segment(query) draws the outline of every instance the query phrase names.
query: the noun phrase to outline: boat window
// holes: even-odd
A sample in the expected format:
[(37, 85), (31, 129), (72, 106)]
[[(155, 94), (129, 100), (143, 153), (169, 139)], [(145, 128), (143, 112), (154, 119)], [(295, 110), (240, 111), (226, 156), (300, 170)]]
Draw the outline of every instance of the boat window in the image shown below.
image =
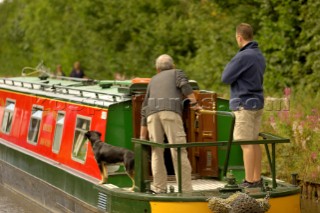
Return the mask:
[(65, 116), (64, 112), (58, 112), (56, 123), (55, 131), (54, 134), (54, 138), (53, 142), (52, 151), (55, 153), (59, 153), (63, 131), (64, 122), (65, 118)]
[(85, 137), (85, 133), (89, 130), (90, 126), (90, 120), (85, 118), (79, 117), (77, 117), (76, 124), (74, 139), (73, 143), (73, 147), (72, 156), (75, 160), (79, 160), (82, 162), (84, 162), (86, 158), (87, 148), (87, 140)]
[(40, 126), (42, 118), (42, 114), (43, 110), (41, 108), (37, 107), (33, 107), (32, 112), (32, 114), (30, 120), (28, 135), (28, 141), (31, 143), (35, 144), (38, 142), (38, 138)]
[(15, 107), (15, 102), (10, 100), (7, 100), (6, 103), (5, 110), (4, 108), (4, 113), (1, 126), (1, 131), (5, 133), (10, 133), (11, 128), (13, 119), (13, 115)]

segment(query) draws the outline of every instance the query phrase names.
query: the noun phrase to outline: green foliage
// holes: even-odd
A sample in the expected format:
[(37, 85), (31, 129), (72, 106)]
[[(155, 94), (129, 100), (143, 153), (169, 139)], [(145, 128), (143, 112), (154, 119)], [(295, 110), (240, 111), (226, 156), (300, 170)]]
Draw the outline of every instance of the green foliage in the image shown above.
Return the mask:
[(154, 74), (154, 60), (159, 54), (167, 53), (173, 56), (178, 67), (184, 69), (188, 74), (190, 78), (197, 80), (203, 89), (211, 89), (224, 92), (228, 87), (221, 84), (221, 74), (224, 67), (238, 50), (234, 37), (235, 26), (241, 22), (251, 23), (255, 30), (255, 38), (258, 42), (267, 60), (267, 68), (265, 78), (265, 86), (267, 93), (274, 93), (287, 86), (306, 89), (316, 93), (320, 83), (316, 80), (320, 77), (319, 46), (319, 23), (320, 16), (317, 10), (320, 3), (315, 0), (270, 0), (266, 1), (256, 0), (241, 2), (237, 0), (203, 0), (199, 1), (175, 0), (143, 0), (139, 1), (129, 0), (84, 0), (80, 1), (62, 0), (49, 1), (37, 0), (7, 0), (0, 4), (0, 70), (3, 75), (18, 75), (23, 66), (34, 66), (42, 60), (53, 70), (57, 64), (61, 64), (68, 75), (75, 60), (81, 61), (89, 77), (98, 79), (113, 78), (115, 71), (124, 74), (129, 78), (134, 76), (149, 77)]
[[(0, 29), (2, 43), (8, 43), (0, 49), (0, 63), (4, 65), (0, 69), (4, 75), (18, 74), (24, 66), (34, 66), (42, 60), (53, 70), (57, 64), (61, 64), (68, 75), (74, 61), (78, 60), (82, 62), (88, 76), (96, 79), (111, 78), (116, 71), (129, 76), (151, 77), (155, 72), (154, 67), (154, 61), (159, 54), (167, 53), (173, 56), (178, 68), (184, 69), (192, 79), (198, 80), (203, 89), (217, 89), (221, 87), (220, 79), (223, 68), (236, 52), (237, 48), (234, 38), (234, 29), (239, 20), (243, 19), (249, 22), (254, 22), (250, 14), (243, 13), (244, 11), (258, 9), (249, 2), (236, 8), (231, 1), (228, 9), (224, 9), (220, 1), (153, 0), (133, 1), (113, 0), (105, 1), (101, 0), (65, 1), (59, 0), (53, 1), (31, 0), (6, 1), (0, 5), (0, 9), (8, 14), (3, 13), (1, 20), (4, 27)], [(229, 14), (238, 14), (233, 17)]]
[(265, 84), (272, 87), (277, 90), (281, 89), (287, 86), (291, 86), (296, 84), (299, 77), (294, 75), (291, 71), (296, 54), (296, 47), (295, 40), (299, 35), (300, 32), (299, 27), (299, 22), (298, 18), (299, 14), (300, 2), (293, 0), (271, 0), (269, 1), (264, 1), (261, 5), (261, 9), (259, 13), (260, 19), (260, 29), (258, 38), (262, 50), (267, 60), (267, 71), (265, 77)]
[[(272, 109), (265, 110), (264, 115), (263, 131), (270, 132), (290, 139), (290, 144), (281, 144), (277, 146), (277, 176), (282, 179), (291, 180), (291, 173), (298, 173), (301, 180), (320, 183), (320, 156), (319, 154), (320, 146), (319, 142), (320, 138), (320, 106), (313, 104), (320, 101), (320, 95), (313, 96), (306, 92), (295, 92), (291, 97), (287, 95), (288, 105), (286, 108), (276, 107)], [(270, 173), (266, 156), (264, 154), (264, 173)]]
[(293, 73), (298, 76), (303, 77), (301, 80), (301, 87), (310, 91), (317, 91), (320, 85), (319, 81), (320, 75), (320, 56), (319, 58), (320, 50), (320, 25), (319, 27), (320, 15), (318, 9), (320, 5), (320, 2), (315, 0), (310, 0), (305, 3), (301, 8), (299, 19), (303, 20), (301, 24), (301, 32), (298, 38), (296, 43), (298, 48), (297, 53), (297, 57), (294, 62), (294, 66), (292, 70)]

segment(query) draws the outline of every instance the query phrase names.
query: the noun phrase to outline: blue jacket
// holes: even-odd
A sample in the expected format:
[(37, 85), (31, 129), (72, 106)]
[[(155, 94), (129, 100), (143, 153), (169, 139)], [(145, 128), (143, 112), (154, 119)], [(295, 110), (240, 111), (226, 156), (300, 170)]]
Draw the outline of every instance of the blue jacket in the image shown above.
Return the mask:
[(248, 110), (255, 110), (262, 109), (264, 105), (263, 88), (263, 76), (266, 66), (265, 59), (258, 47), (258, 42), (253, 41), (242, 47), (239, 51), (226, 66), (222, 74), (222, 82), (226, 83), (231, 85), (230, 110), (237, 110), (241, 107)]
[(79, 78), (84, 78), (85, 76), (84, 71), (81, 69), (78, 71), (74, 69), (73, 68), (71, 74), (70, 72), (70, 77)]

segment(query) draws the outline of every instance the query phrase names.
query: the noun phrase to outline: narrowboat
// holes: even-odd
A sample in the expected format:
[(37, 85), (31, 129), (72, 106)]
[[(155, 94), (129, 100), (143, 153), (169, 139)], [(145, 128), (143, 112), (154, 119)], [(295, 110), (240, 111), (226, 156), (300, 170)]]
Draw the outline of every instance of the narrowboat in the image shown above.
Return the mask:
[[(139, 78), (125, 81), (81, 79), (45, 75), (42, 69), (36, 69), (34, 73), (40, 73), (39, 76), (28, 75), (24, 69), (22, 77), (0, 78), (0, 120), (1, 124), (0, 135), (0, 183), (24, 195), (53, 212), (161, 213), (212, 213), (208, 206), (208, 199), (215, 197), (224, 199), (239, 190), (254, 198), (270, 197), (269, 202), (271, 207), (268, 212), (287, 212), (296, 213), (300, 212), (300, 190), (299, 186), (276, 179), (276, 145), (284, 146), (290, 140), (267, 133), (260, 133), (261, 138), (256, 141), (233, 141), (232, 136), (235, 115), (228, 110), (228, 100), (219, 98), (215, 92), (200, 90), (196, 81), (189, 81), (203, 109), (197, 114), (185, 105), (183, 117), (188, 143), (171, 145), (167, 143), (156, 144), (146, 140), (139, 140), (141, 106), (149, 79)], [(110, 166), (108, 183), (100, 185), (100, 172), (90, 144), (84, 135), (89, 129), (101, 132), (101, 140), (107, 143), (133, 150), (135, 154), (135, 187), (133, 192), (129, 190), (132, 184), (122, 165)], [(265, 147), (270, 167), (271, 177), (264, 177), (264, 187), (245, 189), (237, 186), (244, 176), (244, 171), (240, 144), (260, 144)], [(156, 194), (151, 192), (152, 176), (150, 170), (150, 150), (152, 146), (164, 147), (165, 151), (168, 176), (168, 192), (161, 194)], [(183, 192), (175, 179), (169, 148), (176, 148), (179, 156), (180, 148), (187, 148), (192, 168), (193, 192)], [(180, 162), (178, 158), (179, 172), (178, 177), (181, 178)]]

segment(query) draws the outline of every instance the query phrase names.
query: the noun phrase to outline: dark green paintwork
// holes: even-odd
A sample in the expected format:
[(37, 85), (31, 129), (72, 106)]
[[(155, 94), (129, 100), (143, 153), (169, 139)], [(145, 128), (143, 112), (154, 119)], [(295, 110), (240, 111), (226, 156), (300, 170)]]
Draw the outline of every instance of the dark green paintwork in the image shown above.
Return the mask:
[(149, 200), (138, 200), (134, 198), (129, 199), (124, 197), (111, 196), (110, 198), (108, 212), (117, 213), (151, 213), (151, 210)]
[[(242, 181), (243, 178), (244, 180), (244, 171), (242, 153), (241, 147), (236, 145), (232, 145), (230, 156), (229, 164), (228, 168), (233, 171), (233, 173), (238, 181)], [(217, 115), (217, 141), (226, 141), (229, 139), (229, 135), (232, 118), (227, 116), (219, 115)], [(220, 146), (222, 147), (218, 147), (218, 162), (220, 173), (220, 178), (223, 178), (222, 171), (224, 166), (224, 162), (226, 157), (227, 146)], [(229, 108), (229, 100), (217, 98), (217, 103), (216, 107), (217, 111), (230, 111)]]
[(149, 188), (150, 190), (150, 185), (149, 185), (151, 181), (149, 180), (148, 179), (148, 171), (149, 164), (148, 160), (144, 160), (147, 159), (149, 159), (149, 147), (141, 145), (141, 144), (136, 143), (134, 144), (135, 150), (135, 186), (136, 184), (135, 192), (146, 192)]
[[(133, 134), (132, 111), (132, 106), (131, 101), (121, 102), (109, 106), (108, 111), (107, 126), (106, 131), (105, 142), (106, 142), (112, 145), (123, 147), (128, 149), (133, 150), (133, 144), (131, 143), (131, 139)], [(131, 187), (132, 183), (131, 179), (125, 174), (115, 176), (110, 176), (109, 182), (118, 186), (123, 187)]]
[(109, 144), (122, 147), (133, 150), (133, 143), (132, 145), (131, 140), (133, 133), (132, 112), (132, 108), (131, 99), (130, 101), (122, 102), (109, 106), (108, 110), (108, 114), (106, 132), (105, 142), (109, 143)]
[(110, 175), (109, 174), (108, 183), (109, 183), (113, 184), (119, 187), (130, 187), (132, 186), (132, 182), (131, 180), (125, 172), (121, 172), (120, 174)]

